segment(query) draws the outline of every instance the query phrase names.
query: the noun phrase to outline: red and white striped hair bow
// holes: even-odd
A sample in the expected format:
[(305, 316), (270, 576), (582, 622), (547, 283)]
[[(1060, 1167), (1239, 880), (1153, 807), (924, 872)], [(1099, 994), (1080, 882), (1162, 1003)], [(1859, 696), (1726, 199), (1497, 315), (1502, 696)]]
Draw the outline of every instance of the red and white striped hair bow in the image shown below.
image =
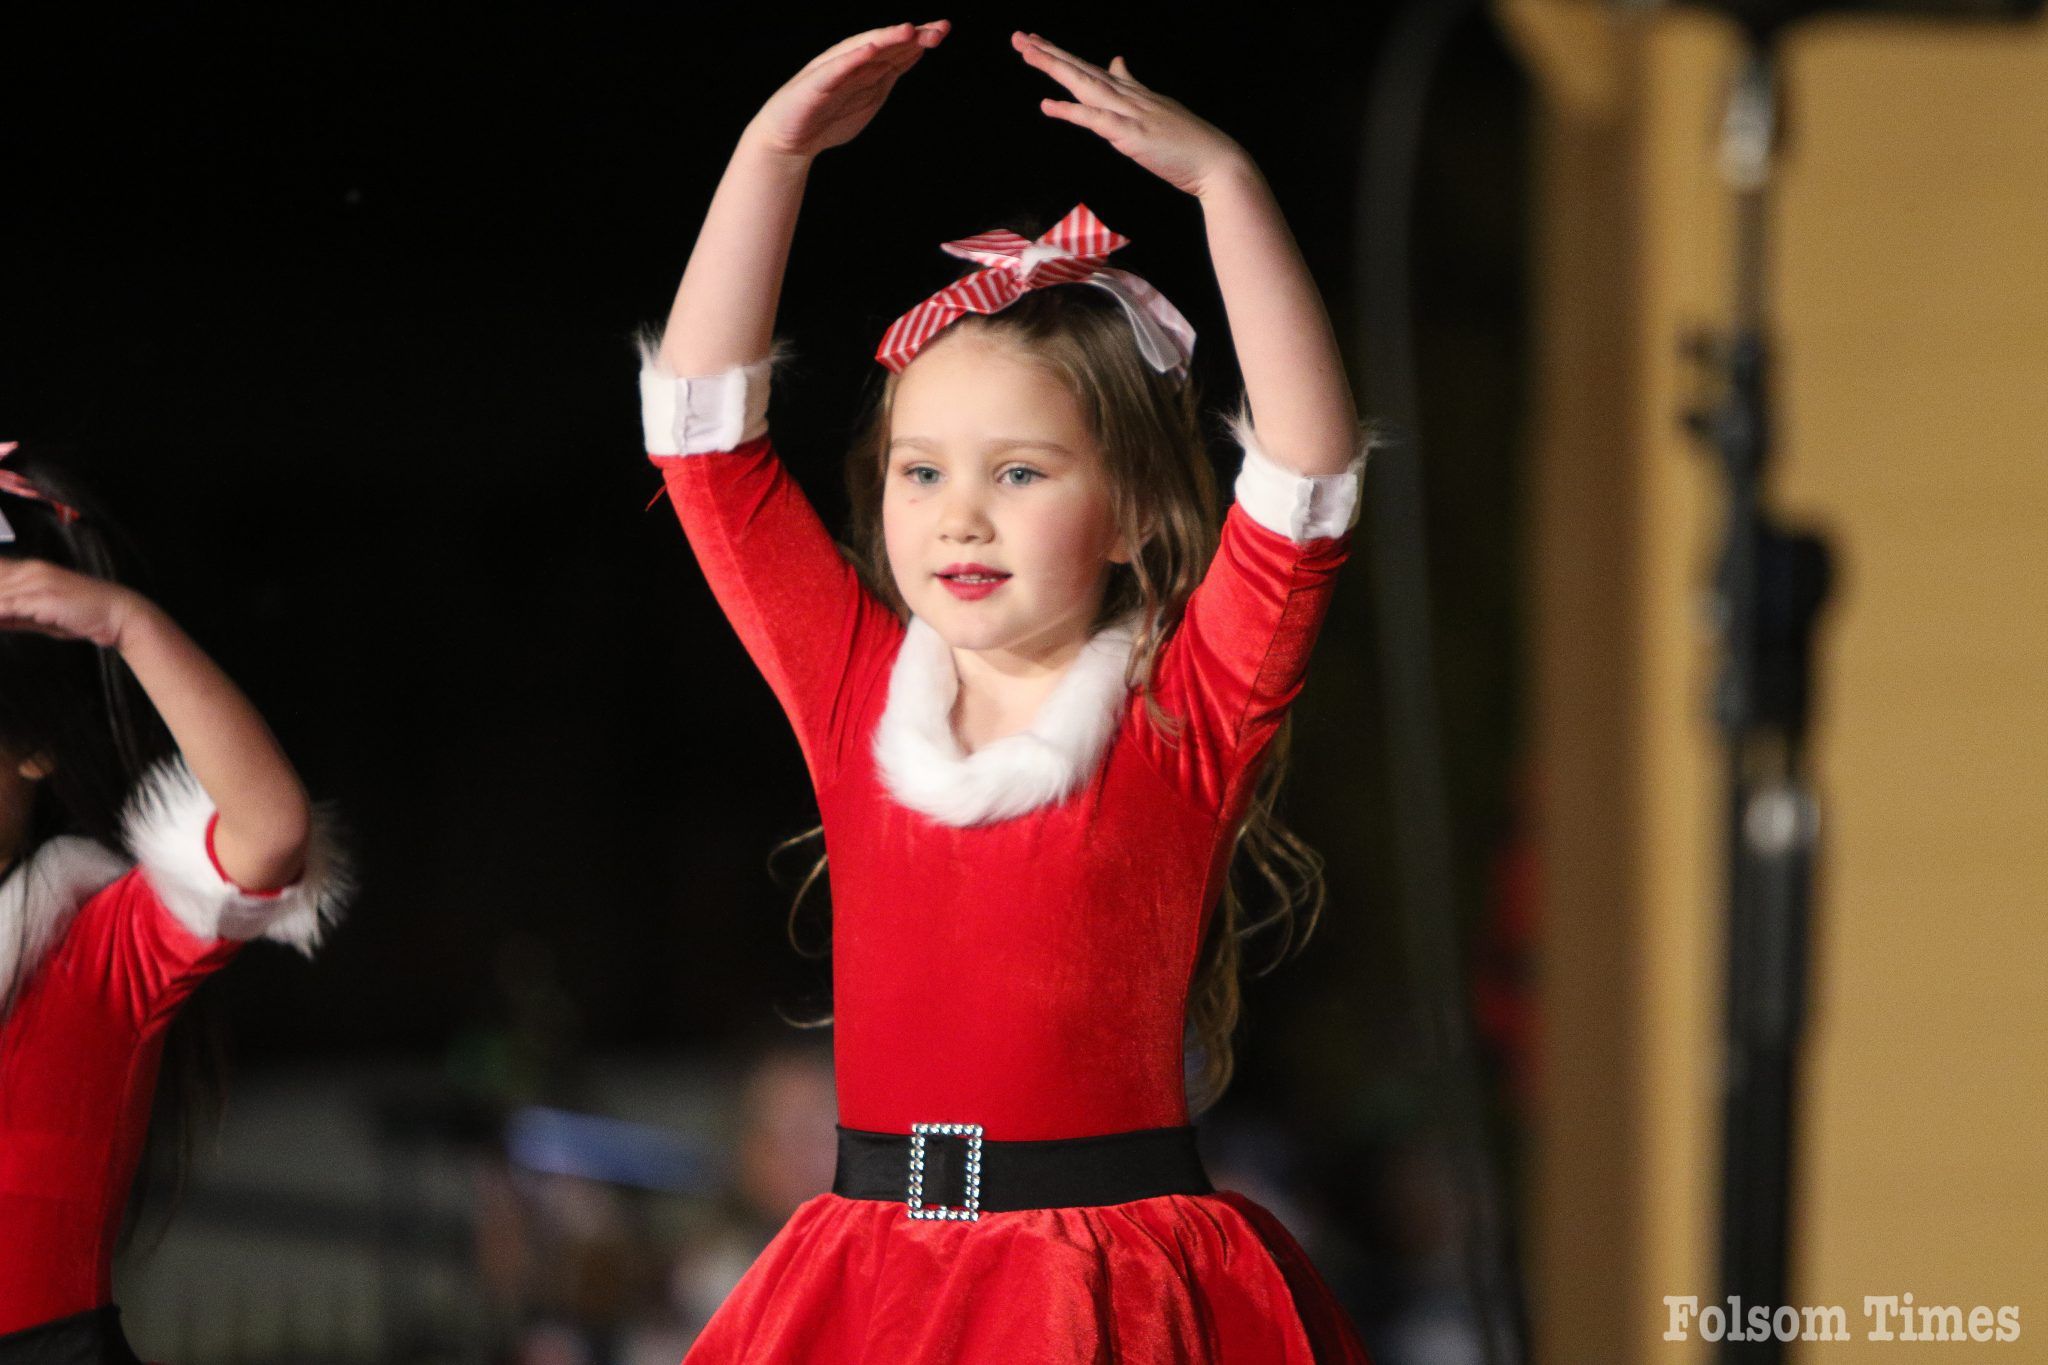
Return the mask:
[[(78, 521), (80, 513), (74, 508), (43, 493), (17, 471), (0, 469), (0, 492), (41, 501), (52, 507), (59, 517), (66, 522)], [(16, 534), (4, 515), (0, 513), (0, 544), (16, 540)], [(18, 442), (0, 442), (0, 461), (18, 449)]]
[(1105, 268), (1106, 257), (1130, 242), (1101, 221), (1084, 205), (1078, 205), (1035, 242), (1002, 228), (941, 245), (948, 254), (982, 263), (985, 268), (952, 283), (895, 321), (883, 337), (875, 358), (892, 371), (900, 372), (925, 343), (965, 313), (994, 314), (1031, 291), (1057, 284), (1086, 283), (1114, 294), (1131, 321), (1146, 360), (1159, 372), (1183, 372), (1192, 355), (1196, 333), (1176, 308), (1145, 280), (1128, 272)]

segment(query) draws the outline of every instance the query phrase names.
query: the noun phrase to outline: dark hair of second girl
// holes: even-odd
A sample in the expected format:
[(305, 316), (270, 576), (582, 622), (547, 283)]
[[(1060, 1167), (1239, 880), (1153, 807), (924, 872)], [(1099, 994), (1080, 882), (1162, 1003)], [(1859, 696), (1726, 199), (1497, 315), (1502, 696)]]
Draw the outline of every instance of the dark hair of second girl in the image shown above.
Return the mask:
[[(170, 736), (116, 652), (19, 629), (0, 629), (0, 756), (12, 764), (43, 757), (53, 769), (38, 785), (24, 840), (0, 881), (15, 875), (52, 837), (85, 836), (125, 853), (120, 820), (125, 803), (150, 765), (173, 751)], [(223, 1085), (218, 1022), (204, 988), (187, 1002), (168, 1034), (150, 1137), (129, 1202), (123, 1244), (133, 1239), (156, 1186), (168, 1185), (164, 1223), (183, 1188), (197, 1144), (218, 1118)], [(6, 458), (6, 469), (25, 478), (45, 496), (79, 510), (79, 519), (68, 522), (47, 502), (0, 492), (0, 508), (16, 538), (0, 545), (0, 557), (35, 559), (139, 588), (134, 548), (96, 499), (67, 472), (63, 461), (25, 443)]]

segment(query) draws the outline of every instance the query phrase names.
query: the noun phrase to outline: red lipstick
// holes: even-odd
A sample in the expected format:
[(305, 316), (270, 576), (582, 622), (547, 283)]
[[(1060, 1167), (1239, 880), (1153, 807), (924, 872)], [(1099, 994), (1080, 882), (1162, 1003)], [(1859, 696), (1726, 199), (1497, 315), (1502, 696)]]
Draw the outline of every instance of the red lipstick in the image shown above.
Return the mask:
[(1012, 575), (979, 563), (953, 563), (936, 572), (949, 591), (958, 598), (965, 600), (977, 600), (990, 594)]

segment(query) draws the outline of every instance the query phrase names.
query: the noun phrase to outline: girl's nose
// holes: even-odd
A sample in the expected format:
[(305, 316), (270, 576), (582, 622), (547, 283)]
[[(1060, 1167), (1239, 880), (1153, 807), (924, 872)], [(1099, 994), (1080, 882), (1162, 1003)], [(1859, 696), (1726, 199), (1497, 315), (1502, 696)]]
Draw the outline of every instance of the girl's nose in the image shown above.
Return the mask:
[(988, 538), (990, 527), (980, 496), (970, 491), (960, 491), (956, 489), (947, 496), (938, 524), (940, 537), (950, 540), (984, 540)]

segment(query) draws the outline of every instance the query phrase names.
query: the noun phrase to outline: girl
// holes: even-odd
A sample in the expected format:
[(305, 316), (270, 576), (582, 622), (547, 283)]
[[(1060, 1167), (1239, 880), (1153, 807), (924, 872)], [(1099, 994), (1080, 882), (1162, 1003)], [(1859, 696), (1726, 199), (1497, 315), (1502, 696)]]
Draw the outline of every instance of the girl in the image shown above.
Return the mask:
[[(264, 722), (230, 680), (156, 605), (116, 582), (102, 517), (11, 443), (0, 444), (0, 475), (0, 1365), (135, 1363), (111, 1302), (111, 1257), (146, 1134), (166, 1029), (191, 991), (250, 938), (266, 937), (309, 953), (338, 913), (348, 884), (331, 837)], [(138, 685), (178, 751), (145, 770), (152, 729), (132, 689)]]
[(869, 31), (826, 51), (773, 96), (746, 129), (709, 209), (660, 344), (640, 376), (648, 447), (716, 596), (790, 717), (815, 786), (831, 861), (840, 1158), (833, 1191), (802, 1205), (706, 1326), (691, 1361), (1363, 1361), (1358, 1339), (1298, 1247), (1264, 1209), (1210, 1186), (1194, 1148), (1183, 1068), (1184, 1024), (1219, 1082), (1236, 1000), (1227, 864), (1250, 825), (1273, 837), (1257, 786), (1348, 550), (1364, 459), (1355, 412), (1323, 307), (1269, 190), (1241, 147), (1113, 62), (1106, 72), (1021, 32), (1014, 49), (1074, 96), (1043, 111), (1088, 129), (1201, 203), (1257, 426), (1237, 421), (1245, 461), (1219, 542), (1209, 539), (1214, 492), (1187, 370), (1192, 332), (1149, 284), (1101, 264), (1123, 241), (1081, 207), (1036, 242), (997, 232), (945, 246), (983, 267), (901, 318), (877, 352), (890, 374), (849, 463), (860, 564), (844, 560), (764, 435), (772, 317), (810, 160), (859, 133), (900, 75), (948, 34), (945, 21)]

